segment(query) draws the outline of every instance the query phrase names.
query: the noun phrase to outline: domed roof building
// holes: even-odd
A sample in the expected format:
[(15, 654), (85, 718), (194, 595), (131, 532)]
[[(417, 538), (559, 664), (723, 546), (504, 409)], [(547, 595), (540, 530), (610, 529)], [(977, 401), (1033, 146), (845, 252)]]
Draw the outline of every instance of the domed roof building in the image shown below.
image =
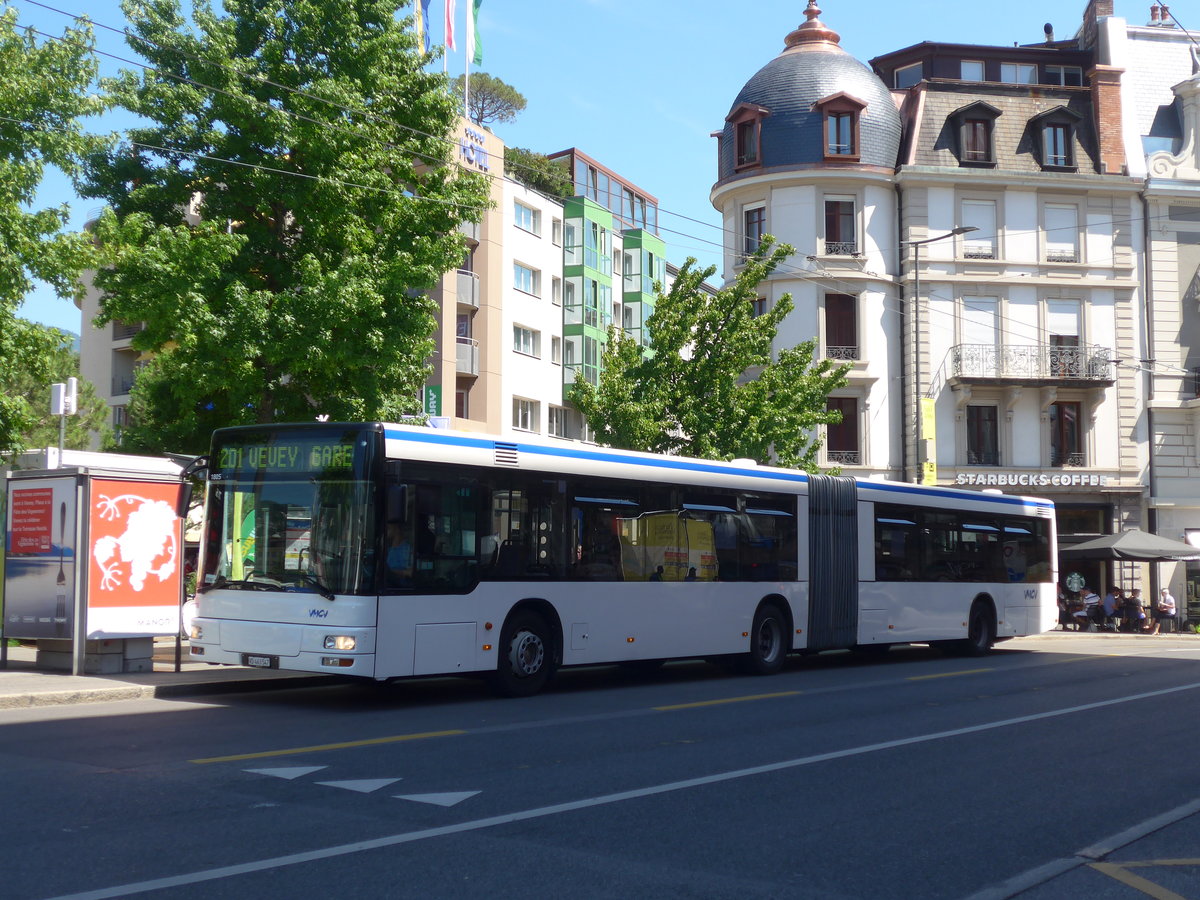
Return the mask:
[(862, 474), (899, 475), (894, 462), (901, 457), (900, 391), (888, 392), (888, 383), (901, 375), (899, 306), (895, 270), (897, 262), (895, 173), (903, 129), (897, 100), (874, 72), (841, 48), (839, 35), (820, 21), (821, 10), (809, 0), (805, 22), (786, 36), (782, 52), (755, 73), (736, 95), (719, 138), (717, 180), (710, 199), (722, 214), (725, 233), (724, 278), (731, 282), (765, 233), (797, 249), (761, 287), (763, 311), (789, 292), (796, 308), (779, 327), (777, 350), (817, 338), (817, 357), (850, 362), (849, 382), (830, 402), (843, 412), (843, 425), (829, 426), (819, 463)]
[(849, 55), (840, 45), (839, 35), (824, 26), (816, 17), (821, 12), (812, 1), (806, 11), (809, 20), (786, 37), (784, 51), (753, 75), (736, 97), (720, 141), (719, 180), (735, 176), (743, 167), (737, 157), (736, 122), (758, 118), (739, 115), (745, 110), (767, 110), (758, 120), (761, 157), (757, 162), (762, 169), (802, 166), (822, 166), (831, 161), (825, 126), (830, 104), (858, 110), (859, 146), (844, 155), (857, 157), (854, 162), (891, 169), (895, 166), (902, 130), (900, 115), (888, 89), (869, 67)]

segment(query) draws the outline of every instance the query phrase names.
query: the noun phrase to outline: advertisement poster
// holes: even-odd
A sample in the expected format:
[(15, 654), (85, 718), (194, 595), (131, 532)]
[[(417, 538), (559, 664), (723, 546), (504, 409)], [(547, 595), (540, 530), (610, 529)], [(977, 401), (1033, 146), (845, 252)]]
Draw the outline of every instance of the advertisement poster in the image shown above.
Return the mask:
[(182, 487), (176, 482), (169, 483), (95, 478), (91, 479), (87, 568), (88, 637), (93, 639), (149, 636), (171, 634), (178, 628), (183, 558), (182, 521), (176, 513)]
[(7, 505), (5, 589), (5, 636), (15, 638), (71, 638), (73, 630), (73, 621), (77, 532), (76, 507), (76, 482), (73, 478), (43, 478), (10, 481)]

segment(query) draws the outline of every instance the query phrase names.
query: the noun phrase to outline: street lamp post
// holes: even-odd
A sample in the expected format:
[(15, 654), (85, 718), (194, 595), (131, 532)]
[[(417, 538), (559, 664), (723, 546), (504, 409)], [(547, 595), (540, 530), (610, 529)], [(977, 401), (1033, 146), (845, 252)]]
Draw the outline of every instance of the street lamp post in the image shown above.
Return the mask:
[(978, 230), (977, 226), (961, 226), (935, 237), (905, 242), (907, 246), (912, 246), (914, 255), (913, 282), (913, 292), (910, 316), (913, 335), (913, 359), (914, 375), (912, 395), (912, 405), (914, 420), (916, 471), (915, 483), (920, 483), (923, 479), (923, 461), (920, 454), (922, 435), (921, 423), (922, 419), (920, 407), (922, 369), (921, 364), (920, 313), (920, 246)]

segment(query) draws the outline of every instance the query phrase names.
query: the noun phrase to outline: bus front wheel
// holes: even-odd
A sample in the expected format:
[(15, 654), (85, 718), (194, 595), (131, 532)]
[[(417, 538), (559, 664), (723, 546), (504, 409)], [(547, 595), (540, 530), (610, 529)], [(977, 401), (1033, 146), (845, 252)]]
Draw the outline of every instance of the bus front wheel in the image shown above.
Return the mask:
[(989, 653), (994, 645), (996, 629), (994, 616), (989, 605), (985, 602), (977, 601), (972, 606), (968, 621), (968, 636), (960, 645), (961, 650), (964, 655), (972, 657), (980, 657)]
[(787, 651), (786, 641), (787, 627), (783, 614), (775, 604), (765, 603), (756, 611), (750, 635), (750, 650), (743, 659), (743, 667), (749, 674), (764, 675), (776, 674), (783, 668)]
[(510, 697), (532, 696), (542, 690), (552, 676), (554, 668), (554, 652), (550, 628), (542, 617), (533, 612), (525, 611), (515, 614), (506, 622), (498, 648), (500, 656), (497, 669), (493, 679), (493, 688), (500, 695)]

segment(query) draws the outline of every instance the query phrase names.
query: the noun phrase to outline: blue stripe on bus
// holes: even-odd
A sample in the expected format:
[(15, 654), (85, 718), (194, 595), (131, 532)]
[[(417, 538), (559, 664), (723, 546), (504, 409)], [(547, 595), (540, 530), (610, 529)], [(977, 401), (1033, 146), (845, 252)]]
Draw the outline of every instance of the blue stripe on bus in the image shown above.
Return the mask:
[[(737, 476), (747, 476), (794, 483), (808, 483), (807, 475), (782, 471), (758, 466), (744, 468), (687, 461), (672, 457), (656, 458), (630, 457), (600, 450), (548, 447), (539, 445), (499, 441), (494, 438), (473, 438), (432, 430), (425, 432), (394, 431), (385, 429), (385, 437), (391, 439), (463, 447), (493, 451), (498, 443), (516, 447), (518, 452), (532, 455), (614, 463), (655, 468)], [(986, 494), (955, 489), (869, 480), (857, 480), (858, 488), (903, 494), (949, 499), (960, 498), (967, 493), (984, 502), (1009, 505), (1028, 506), (1029, 502), (1018, 497), (1000, 494)], [(1053, 504), (1034, 501), (1033, 507), (1051, 509)]]

